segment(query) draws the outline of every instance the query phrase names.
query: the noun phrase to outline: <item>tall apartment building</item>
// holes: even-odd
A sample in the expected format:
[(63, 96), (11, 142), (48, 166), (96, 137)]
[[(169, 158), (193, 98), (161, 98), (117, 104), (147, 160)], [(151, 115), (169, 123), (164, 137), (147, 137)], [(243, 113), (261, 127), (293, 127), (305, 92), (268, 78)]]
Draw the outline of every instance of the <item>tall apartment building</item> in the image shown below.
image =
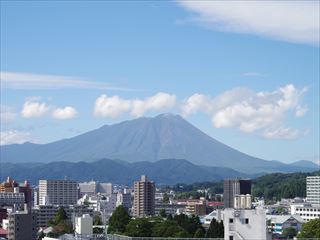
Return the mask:
[(134, 182), (134, 208), (133, 215), (136, 217), (152, 216), (155, 212), (155, 186), (154, 182), (148, 180), (146, 176), (142, 174), (140, 182), (138, 181)]
[(78, 197), (77, 183), (76, 181), (68, 180), (40, 180), (39, 183), (39, 201), (40, 205), (51, 205), (49, 204), (58, 205), (72, 205), (77, 203)]
[(32, 189), (28, 181), (26, 181), (22, 184), (17, 183), (17, 182), (10, 177), (8, 177), (6, 181), (0, 184), (0, 193), (23, 193), (24, 197), (24, 203), (26, 203), (29, 210), (31, 209), (32, 203)]
[(239, 180), (238, 179), (234, 180), (225, 180), (224, 183), (224, 195), (223, 193), (224, 201), (224, 207), (227, 208), (233, 208), (234, 206), (234, 197), (237, 195), (242, 195), (251, 194), (251, 180), (247, 179), (243, 180)]
[(17, 212), (11, 213), (8, 216), (9, 223), (8, 230), (8, 240), (32, 240), (37, 239), (37, 219), (35, 214), (25, 211), (21, 212)]
[(311, 204), (320, 205), (320, 176), (307, 176), (306, 181), (306, 188), (307, 202)]

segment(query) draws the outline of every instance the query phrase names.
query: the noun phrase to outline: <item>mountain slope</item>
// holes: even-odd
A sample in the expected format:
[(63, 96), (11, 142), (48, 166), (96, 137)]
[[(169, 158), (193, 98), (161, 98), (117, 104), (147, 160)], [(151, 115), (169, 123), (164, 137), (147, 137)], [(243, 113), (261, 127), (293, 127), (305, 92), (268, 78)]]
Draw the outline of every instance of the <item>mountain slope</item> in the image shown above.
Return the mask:
[(208, 167), (198, 166), (191, 163), (185, 160), (173, 159), (167, 159), (154, 162), (143, 162), (131, 163), (115, 160), (104, 159), (93, 162), (80, 162), (76, 163), (70, 162), (55, 162), (38, 165), (32, 167), (21, 164), (6, 163), (2, 164), (2, 182), (6, 176), (10, 176), (19, 181), (23, 181), (27, 179), (33, 184), (37, 184), (40, 179), (62, 179), (66, 177), (79, 181), (89, 181), (93, 179), (102, 182), (109, 182), (132, 185), (133, 181), (140, 179), (140, 175), (147, 174), (148, 177), (160, 185), (164, 184), (187, 183), (191, 183), (201, 181), (214, 181), (226, 178), (245, 177), (249, 176), (227, 168)]
[(109, 126), (107, 125), (100, 128), (72, 138), (62, 140), (47, 144), (34, 144), (28, 143), (20, 145), (10, 145), (1, 147), (1, 158), (3, 162), (43, 162), (66, 161), (78, 162), (81, 161), (93, 161), (105, 158), (114, 159), (119, 159), (130, 162), (136, 162), (145, 161), (152, 162), (161, 159), (185, 159), (197, 165), (202, 165), (224, 167), (232, 168), (238, 171), (249, 173), (256, 173), (282, 171), (286, 172), (301, 171), (308, 171), (313, 170), (308, 167), (304, 168), (300, 166), (287, 165), (277, 161), (267, 161), (250, 156), (231, 148), (207, 135), (177, 115), (163, 114), (153, 118), (141, 118)]

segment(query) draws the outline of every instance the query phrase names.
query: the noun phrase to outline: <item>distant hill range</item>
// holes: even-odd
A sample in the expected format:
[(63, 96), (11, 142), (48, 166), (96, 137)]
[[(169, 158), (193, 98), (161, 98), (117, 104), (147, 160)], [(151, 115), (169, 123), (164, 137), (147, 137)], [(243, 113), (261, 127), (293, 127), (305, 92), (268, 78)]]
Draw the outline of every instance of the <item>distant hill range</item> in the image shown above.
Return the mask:
[[(138, 164), (129, 166), (139, 166), (143, 161), (145, 165), (152, 162), (156, 165), (158, 160), (165, 159), (184, 159), (195, 165), (204, 166), (230, 168), (238, 172), (249, 174), (255, 174), (275, 172), (285, 172), (308, 171), (316, 170), (320, 167), (309, 161), (302, 161), (292, 164), (285, 164), (279, 161), (269, 161), (250, 156), (234, 149), (214, 139), (198, 129), (179, 116), (170, 114), (164, 114), (151, 118), (143, 118), (127, 121), (112, 125), (106, 125), (100, 128), (69, 139), (65, 139), (51, 143), (45, 144), (37, 144), (29, 143), (0, 146), (2, 162), (14, 163), (31, 162), (48, 163), (53, 164), (47, 166), (56, 166), (62, 163), (51, 163), (54, 162), (79, 162), (79, 164), (65, 163), (64, 166), (93, 166), (98, 163), (97, 160), (106, 159), (120, 159), (124, 161)], [(113, 166), (109, 160), (108, 168), (122, 166), (120, 161), (113, 161)], [(121, 173), (121, 169), (117, 169), (115, 174)], [(83, 174), (89, 174), (84, 167)], [(212, 174), (218, 174), (218, 172), (212, 172)], [(81, 162), (92, 162), (92, 164), (86, 163)], [(126, 177), (124, 173), (121, 177)], [(182, 170), (179, 174), (183, 174)]]
[(15, 180), (20, 181), (27, 179), (33, 184), (38, 184), (38, 179), (62, 179), (66, 178), (79, 181), (85, 181), (96, 180), (102, 182), (111, 182), (121, 184), (132, 185), (134, 181), (139, 180), (141, 175), (145, 174), (158, 185), (169, 185), (177, 183), (191, 183), (203, 181), (217, 181), (228, 177), (232, 178), (243, 177), (248, 177), (250, 176), (227, 168), (199, 166), (195, 165), (185, 160), (171, 159), (160, 160), (155, 162), (142, 162), (132, 163), (116, 160), (103, 159), (95, 162), (56, 162), (41, 164), (23, 164), (3, 163), (1, 171), (2, 177), (1, 182), (8, 176), (12, 176)]

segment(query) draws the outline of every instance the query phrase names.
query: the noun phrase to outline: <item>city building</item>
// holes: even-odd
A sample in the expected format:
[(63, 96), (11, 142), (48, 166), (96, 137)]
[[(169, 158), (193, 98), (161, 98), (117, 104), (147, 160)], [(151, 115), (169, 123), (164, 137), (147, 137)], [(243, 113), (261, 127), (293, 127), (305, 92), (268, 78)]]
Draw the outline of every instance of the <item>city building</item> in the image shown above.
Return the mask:
[(24, 193), (19, 193), (17, 189), (17, 187), (15, 192), (0, 192), (0, 207), (13, 207), (15, 211), (16, 210), (23, 210), (25, 202), (25, 197)]
[(99, 199), (97, 203), (97, 211), (99, 211), (105, 213), (107, 215), (111, 215), (116, 208), (117, 206), (117, 194), (112, 194), (108, 196), (107, 196), (102, 199)]
[(21, 212), (17, 212), (11, 213), (8, 216), (9, 223), (8, 230), (8, 240), (30, 240), (37, 239), (37, 219), (35, 214), (25, 211)]
[(93, 196), (99, 193), (105, 195), (109, 195), (113, 193), (113, 187), (112, 183), (101, 183), (94, 181), (89, 181), (91, 182), (87, 182), (79, 183), (79, 187), (80, 195), (81, 197), (85, 195), (89, 196)]
[(120, 206), (121, 205), (128, 209), (130, 209), (132, 207), (131, 194), (131, 193), (126, 192), (126, 190), (125, 188), (123, 192), (119, 191), (117, 194), (117, 197), (116, 206)]
[(320, 176), (307, 176), (306, 181), (306, 188), (307, 202), (311, 204), (318, 205), (320, 205)]
[(10, 177), (8, 177), (6, 181), (0, 184), (0, 193), (23, 193), (24, 197), (24, 203), (27, 204), (28, 209), (30, 210), (32, 206), (32, 189), (28, 181), (26, 181), (22, 184), (17, 183), (17, 182)]
[(234, 208), (237, 209), (251, 209), (252, 205), (251, 195), (249, 194), (245, 194), (247, 195), (241, 194), (243, 195), (235, 195), (234, 198)]
[(231, 180), (227, 179), (229, 180), (224, 180), (224, 195), (223, 193), (224, 201), (224, 207), (227, 208), (233, 208), (234, 206), (234, 199), (235, 195), (242, 195), (251, 194), (251, 180), (247, 179), (243, 180), (237, 180), (239, 179), (233, 180)]
[(224, 240), (234, 240), (253, 239), (257, 239), (262, 240), (271, 239), (267, 231), (266, 219), (266, 215), (265, 211), (262, 207), (258, 207), (254, 209), (240, 209), (228, 208), (224, 209), (223, 213), (224, 233)]
[(51, 204), (56, 205), (72, 205), (77, 203), (78, 197), (77, 181), (67, 180), (40, 180), (39, 183), (39, 199), (40, 205), (47, 205)]
[(0, 184), (0, 192), (14, 192), (14, 188), (19, 186), (19, 184), (14, 180), (10, 177), (8, 177), (6, 181)]
[(219, 222), (222, 220), (222, 210), (220, 209), (219, 209), (212, 211), (212, 212), (205, 216), (201, 218), (200, 219), (201, 222), (206, 225), (209, 226), (212, 220), (214, 219)]
[(138, 181), (134, 182), (134, 207), (133, 216), (138, 217), (151, 216), (155, 214), (155, 186), (154, 182), (148, 180), (146, 176), (142, 174), (140, 182)]
[(169, 214), (173, 216), (176, 215), (178, 209), (182, 209), (180, 205), (175, 204), (171, 203), (156, 203), (155, 206), (155, 215), (160, 215), (161, 210), (165, 210), (166, 214), (169, 215)]
[(190, 215), (201, 216), (207, 215), (206, 214), (206, 199), (202, 197), (199, 199), (193, 199), (187, 200), (186, 205), (186, 213)]
[(92, 235), (93, 233), (93, 219), (89, 214), (85, 214), (80, 217), (76, 217), (75, 222), (75, 233), (81, 235)]
[(303, 203), (301, 204), (291, 204), (290, 207), (290, 211), (291, 215), (299, 215), (303, 220), (308, 221), (320, 218), (320, 206), (318, 205), (312, 205), (307, 203)]
[[(49, 225), (49, 221), (53, 219), (58, 211), (60, 207), (59, 205), (40, 205), (33, 209), (33, 210), (37, 215), (37, 225), (39, 228), (42, 227), (48, 227)], [(78, 217), (83, 215), (84, 214), (88, 214), (92, 216), (93, 214), (93, 209), (88, 207), (84, 205), (66, 205), (61, 207), (65, 208), (64, 209), (67, 215), (68, 219), (70, 219), (73, 224), (74, 222), (75, 217)]]
[(302, 225), (305, 221), (298, 215), (266, 215), (267, 220), (269, 223), (268, 222), (268, 227), (272, 232), (273, 234), (277, 234), (281, 235), (286, 228), (294, 228), (298, 233), (301, 229)]

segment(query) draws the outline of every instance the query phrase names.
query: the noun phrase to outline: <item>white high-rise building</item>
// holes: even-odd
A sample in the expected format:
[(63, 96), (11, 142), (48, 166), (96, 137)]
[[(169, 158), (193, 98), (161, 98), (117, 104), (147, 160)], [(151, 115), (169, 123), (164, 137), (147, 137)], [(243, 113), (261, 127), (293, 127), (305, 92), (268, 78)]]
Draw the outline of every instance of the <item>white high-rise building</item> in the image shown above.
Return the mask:
[(320, 176), (307, 176), (306, 181), (306, 186), (307, 202), (312, 204), (319, 205), (320, 205)]
[(39, 199), (40, 205), (47, 205), (51, 204), (56, 205), (69, 205), (76, 204), (78, 199), (77, 181), (67, 180), (40, 180), (39, 183)]

